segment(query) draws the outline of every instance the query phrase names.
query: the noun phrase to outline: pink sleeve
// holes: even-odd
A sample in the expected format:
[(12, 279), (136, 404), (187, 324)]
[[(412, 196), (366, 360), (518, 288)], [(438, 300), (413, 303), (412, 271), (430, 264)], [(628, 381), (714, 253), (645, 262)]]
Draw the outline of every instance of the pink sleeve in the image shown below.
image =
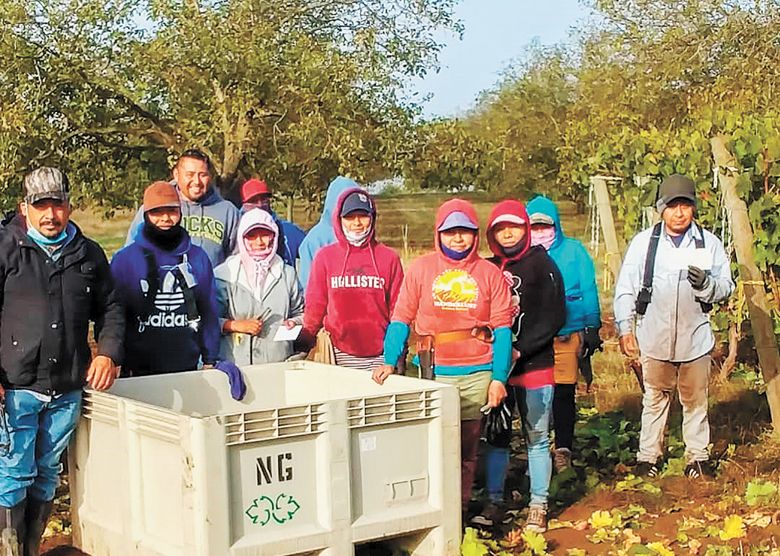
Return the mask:
[(389, 294), (389, 313), (392, 315), (398, 299), (404, 278), (404, 273), (400, 258), (396, 255), (393, 261), (390, 275)]

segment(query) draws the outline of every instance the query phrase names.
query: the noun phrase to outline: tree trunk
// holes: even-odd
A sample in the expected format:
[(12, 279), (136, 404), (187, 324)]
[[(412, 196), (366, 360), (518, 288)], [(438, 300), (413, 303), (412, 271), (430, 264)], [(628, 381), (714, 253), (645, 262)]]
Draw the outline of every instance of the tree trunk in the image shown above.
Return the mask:
[(739, 270), (739, 275), (742, 280), (750, 318), (753, 337), (766, 389), (775, 434), (780, 433), (780, 365), (780, 358), (769, 304), (763, 284), (763, 277), (755, 262), (753, 250), (754, 238), (746, 204), (738, 195), (737, 190), (738, 172), (737, 161), (727, 146), (727, 137), (717, 136), (710, 139), (714, 161), (719, 168), (719, 182), (724, 195), (724, 201), (733, 231), (733, 235)]

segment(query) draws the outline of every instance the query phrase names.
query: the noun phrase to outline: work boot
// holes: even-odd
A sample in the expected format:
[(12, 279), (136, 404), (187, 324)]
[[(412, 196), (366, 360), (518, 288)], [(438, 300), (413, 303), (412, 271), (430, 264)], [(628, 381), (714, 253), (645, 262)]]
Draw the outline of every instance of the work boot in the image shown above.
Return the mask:
[[(22, 552), (22, 546), (25, 536), (25, 516), (26, 500), (24, 500), (12, 508), (0, 506), (0, 553), (21, 556)], [(10, 551), (8, 551), (10, 545)]]
[(33, 498), (28, 498), (27, 507), (25, 515), (26, 531), (23, 556), (39, 556), (41, 540), (51, 513), (53, 501), (44, 502)]
[(485, 527), (493, 527), (502, 523), (505, 513), (502, 504), (494, 502), (488, 502), (479, 513), (472, 517), (471, 522), (473, 524)]

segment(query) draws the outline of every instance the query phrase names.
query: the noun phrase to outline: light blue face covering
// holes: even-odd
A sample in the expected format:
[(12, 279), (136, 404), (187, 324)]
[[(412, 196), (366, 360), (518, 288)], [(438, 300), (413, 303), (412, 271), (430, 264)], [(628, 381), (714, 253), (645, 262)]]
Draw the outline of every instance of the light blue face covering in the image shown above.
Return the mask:
[(66, 240), (67, 236), (67, 227), (57, 236), (54, 238), (49, 238), (45, 236), (38, 230), (31, 225), (28, 220), (27, 234), (32, 240), (41, 245), (52, 246), (59, 244)]

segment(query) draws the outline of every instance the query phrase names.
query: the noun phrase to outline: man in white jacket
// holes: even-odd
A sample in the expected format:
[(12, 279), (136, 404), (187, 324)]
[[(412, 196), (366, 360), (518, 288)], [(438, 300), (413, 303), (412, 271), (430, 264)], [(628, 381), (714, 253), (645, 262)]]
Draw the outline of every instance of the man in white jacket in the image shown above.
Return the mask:
[(665, 179), (660, 187), (657, 208), (661, 216), (661, 222), (637, 234), (630, 243), (617, 281), (614, 299), (614, 312), (623, 354), (633, 360), (641, 360), (644, 380), (643, 406), (637, 472), (645, 476), (657, 476), (663, 454), (663, 439), (673, 388), (677, 387), (683, 410), (683, 438), (686, 448), (686, 476), (697, 478), (706, 474), (710, 436), (708, 417), (708, 382), (714, 338), (708, 315), (711, 305), (727, 299), (734, 289), (728, 258), (720, 238), (705, 230), (695, 221), (696, 201), (694, 181), (684, 176), (674, 175)]

